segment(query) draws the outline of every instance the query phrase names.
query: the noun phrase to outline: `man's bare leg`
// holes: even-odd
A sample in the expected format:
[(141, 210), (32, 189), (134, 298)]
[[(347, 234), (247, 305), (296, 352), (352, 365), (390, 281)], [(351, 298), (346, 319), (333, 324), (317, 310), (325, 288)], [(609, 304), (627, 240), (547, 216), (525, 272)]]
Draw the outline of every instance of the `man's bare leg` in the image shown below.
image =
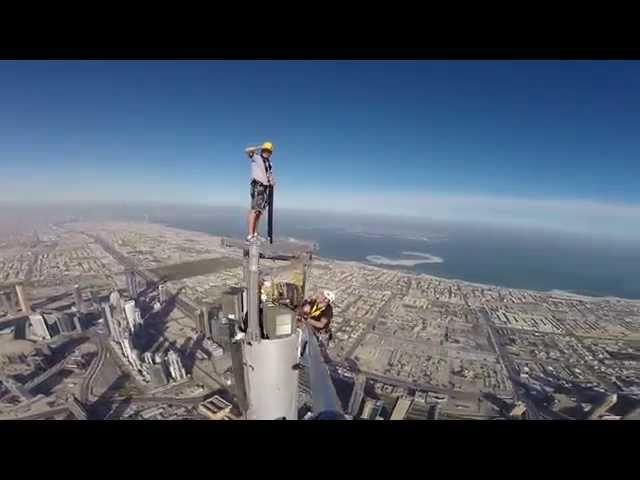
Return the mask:
[(256, 233), (255, 232), (256, 222), (255, 210), (249, 210), (248, 217), (248, 235), (251, 236)]
[(260, 212), (256, 210), (250, 210), (248, 217), (248, 231), (250, 236), (252, 236), (256, 234), (256, 230), (258, 221), (260, 216)]

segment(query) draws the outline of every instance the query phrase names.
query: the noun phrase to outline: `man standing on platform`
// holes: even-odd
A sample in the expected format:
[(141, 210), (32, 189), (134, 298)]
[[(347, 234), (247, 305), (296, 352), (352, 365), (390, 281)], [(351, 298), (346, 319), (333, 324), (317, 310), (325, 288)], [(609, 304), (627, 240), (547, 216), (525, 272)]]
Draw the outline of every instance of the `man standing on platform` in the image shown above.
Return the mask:
[(272, 171), (271, 157), (273, 150), (273, 146), (271, 142), (266, 142), (259, 146), (249, 147), (245, 150), (251, 162), (251, 182), (250, 186), (251, 202), (251, 207), (248, 216), (248, 230), (247, 241), (252, 242), (260, 239), (257, 233), (258, 222), (268, 203), (270, 188), (275, 187)]

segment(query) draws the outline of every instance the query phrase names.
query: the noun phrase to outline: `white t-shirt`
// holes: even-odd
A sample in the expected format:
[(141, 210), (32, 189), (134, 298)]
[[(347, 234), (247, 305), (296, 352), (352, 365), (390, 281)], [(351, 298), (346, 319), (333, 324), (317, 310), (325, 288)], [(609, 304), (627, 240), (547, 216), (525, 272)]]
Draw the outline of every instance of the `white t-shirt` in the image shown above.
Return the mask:
[(255, 152), (250, 153), (251, 171), (251, 177), (256, 180), (265, 185), (269, 185), (270, 183), (269, 178), (267, 172), (271, 172), (271, 164), (270, 160), (264, 159), (261, 154)]

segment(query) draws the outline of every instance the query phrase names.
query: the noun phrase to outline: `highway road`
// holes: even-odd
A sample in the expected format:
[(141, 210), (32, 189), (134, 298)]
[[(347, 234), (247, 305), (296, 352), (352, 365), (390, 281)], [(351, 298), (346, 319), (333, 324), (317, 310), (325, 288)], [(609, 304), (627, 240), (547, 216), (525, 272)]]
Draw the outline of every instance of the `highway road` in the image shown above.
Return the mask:
[(48, 418), (53, 416), (62, 414), (69, 411), (69, 407), (65, 405), (40, 412), (13, 418), (16, 420), (40, 420)]
[(80, 402), (84, 405), (88, 405), (89, 402), (94, 400), (92, 392), (93, 390), (93, 384), (106, 358), (105, 340), (101, 335), (94, 338), (96, 339), (95, 343), (98, 348), (98, 352), (90, 366), (80, 389)]
[(132, 397), (122, 396), (112, 397), (103, 401), (109, 403), (126, 401), (130, 401), (132, 403), (161, 403), (179, 405), (196, 405), (204, 401), (212, 395), (208, 393), (206, 394), (195, 397), (180, 398), (164, 396), (142, 396)]
[(197, 397), (180, 398), (172, 397), (135, 397), (131, 398), (131, 402), (144, 403), (164, 403), (182, 405), (196, 405), (203, 402), (207, 399), (209, 395), (202, 395)]
[(27, 389), (16, 381), (11, 378), (4, 375), (0, 375), (0, 380), (11, 393), (23, 399), (28, 400), (32, 399), (33, 397), (28, 389)]
[[(160, 279), (158, 276), (146, 270), (139, 268), (134, 261), (130, 259), (121, 253), (109, 242), (100, 236), (80, 232), (92, 239), (97, 243), (121, 265), (126, 269), (131, 270), (144, 279), (148, 283), (157, 283)], [(175, 300), (176, 302), (176, 307), (186, 316), (190, 318), (195, 318), (198, 308), (183, 297), (177, 296)]]
[(484, 321), (488, 328), (490, 337), (499, 360), (507, 373), (512, 385), (514, 400), (524, 402), (527, 408), (527, 418), (533, 420), (538, 420), (543, 418), (535, 405), (526, 394), (520, 395), (521, 387), (513, 380), (519, 376), (516, 368), (509, 354), (505, 351), (503, 346), (498, 342), (494, 324), (489, 320), (487, 312), (479, 311), (480, 316)]

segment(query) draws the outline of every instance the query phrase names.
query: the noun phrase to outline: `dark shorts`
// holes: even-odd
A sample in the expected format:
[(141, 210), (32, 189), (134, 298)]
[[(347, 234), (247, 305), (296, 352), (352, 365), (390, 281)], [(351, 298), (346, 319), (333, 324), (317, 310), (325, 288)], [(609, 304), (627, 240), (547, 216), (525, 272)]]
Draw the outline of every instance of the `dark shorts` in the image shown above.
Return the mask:
[(255, 180), (251, 182), (250, 192), (251, 196), (251, 209), (263, 212), (267, 205), (268, 199), (268, 191), (269, 187)]

